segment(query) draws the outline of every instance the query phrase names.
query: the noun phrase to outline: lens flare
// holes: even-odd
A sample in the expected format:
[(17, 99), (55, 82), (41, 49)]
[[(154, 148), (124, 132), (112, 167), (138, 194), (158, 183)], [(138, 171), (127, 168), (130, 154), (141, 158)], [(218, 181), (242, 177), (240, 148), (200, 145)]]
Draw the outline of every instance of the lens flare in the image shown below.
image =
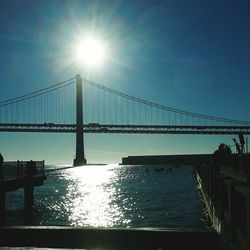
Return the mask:
[(74, 48), (74, 55), (75, 59), (78, 64), (83, 64), (87, 66), (95, 67), (100, 65), (105, 61), (106, 55), (106, 47), (104, 43), (96, 38), (92, 37), (89, 37), (85, 38), (79, 39)]

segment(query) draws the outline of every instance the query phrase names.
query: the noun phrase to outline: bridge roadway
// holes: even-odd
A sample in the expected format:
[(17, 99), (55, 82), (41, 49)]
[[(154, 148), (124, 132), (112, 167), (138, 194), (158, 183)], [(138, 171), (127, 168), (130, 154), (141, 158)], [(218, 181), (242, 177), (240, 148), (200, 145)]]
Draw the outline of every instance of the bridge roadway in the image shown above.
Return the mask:
[[(90, 123), (83, 126), (83, 133), (109, 133), (132, 134), (192, 134), (215, 135), (236, 135), (242, 133), (246, 135), (250, 134), (250, 126), (207, 126), (173, 125), (111, 125), (94, 123)], [(21, 123), (17, 124), (9, 123), (0, 123), (0, 132), (39, 132), (66, 133), (76, 133), (76, 124), (57, 124), (53, 123), (35, 124), (27, 124)]]

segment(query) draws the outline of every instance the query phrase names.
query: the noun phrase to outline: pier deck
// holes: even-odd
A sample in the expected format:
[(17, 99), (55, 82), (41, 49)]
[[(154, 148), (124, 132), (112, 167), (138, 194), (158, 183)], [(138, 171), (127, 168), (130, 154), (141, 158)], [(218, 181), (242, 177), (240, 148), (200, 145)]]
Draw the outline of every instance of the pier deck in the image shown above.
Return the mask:
[(0, 177), (0, 215), (2, 218), (5, 208), (5, 196), (6, 192), (14, 191), (21, 188), (24, 188), (24, 198), (25, 206), (28, 208), (32, 206), (34, 201), (33, 192), (35, 186), (39, 186), (43, 185), (44, 181), (46, 178), (44, 170), (44, 161), (13, 161), (9, 162), (3, 162), (1, 166)]

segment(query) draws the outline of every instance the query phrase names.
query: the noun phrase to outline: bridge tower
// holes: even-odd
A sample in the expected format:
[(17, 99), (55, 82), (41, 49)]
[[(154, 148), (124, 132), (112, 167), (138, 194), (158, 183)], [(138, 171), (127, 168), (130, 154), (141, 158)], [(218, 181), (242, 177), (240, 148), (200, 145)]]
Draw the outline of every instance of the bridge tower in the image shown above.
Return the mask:
[(74, 166), (86, 165), (87, 161), (85, 158), (84, 151), (84, 144), (83, 125), (83, 106), (82, 87), (82, 79), (78, 73), (76, 76), (76, 157), (74, 160)]

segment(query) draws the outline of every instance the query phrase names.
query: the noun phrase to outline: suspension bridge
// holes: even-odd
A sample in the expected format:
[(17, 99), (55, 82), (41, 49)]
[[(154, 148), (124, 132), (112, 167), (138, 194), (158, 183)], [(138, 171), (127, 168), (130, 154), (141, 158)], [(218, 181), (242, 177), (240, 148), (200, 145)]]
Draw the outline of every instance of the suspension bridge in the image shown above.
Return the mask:
[(144, 134), (196, 134), (223, 135), (250, 134), (250, 122), (205, 115), (165, 106), (129, 95), (104, 86), (100, 84), (84, 79), (77, 75), (76, 77), (52, 85), (46, 88), (11, 99), (0, 101), (0, 131), (5, 132), (31, 132), (76, 133), (76, 157), (74, 160), (74, 165), (86, 164), (84, 152), (84, 133), (111, 133)]

